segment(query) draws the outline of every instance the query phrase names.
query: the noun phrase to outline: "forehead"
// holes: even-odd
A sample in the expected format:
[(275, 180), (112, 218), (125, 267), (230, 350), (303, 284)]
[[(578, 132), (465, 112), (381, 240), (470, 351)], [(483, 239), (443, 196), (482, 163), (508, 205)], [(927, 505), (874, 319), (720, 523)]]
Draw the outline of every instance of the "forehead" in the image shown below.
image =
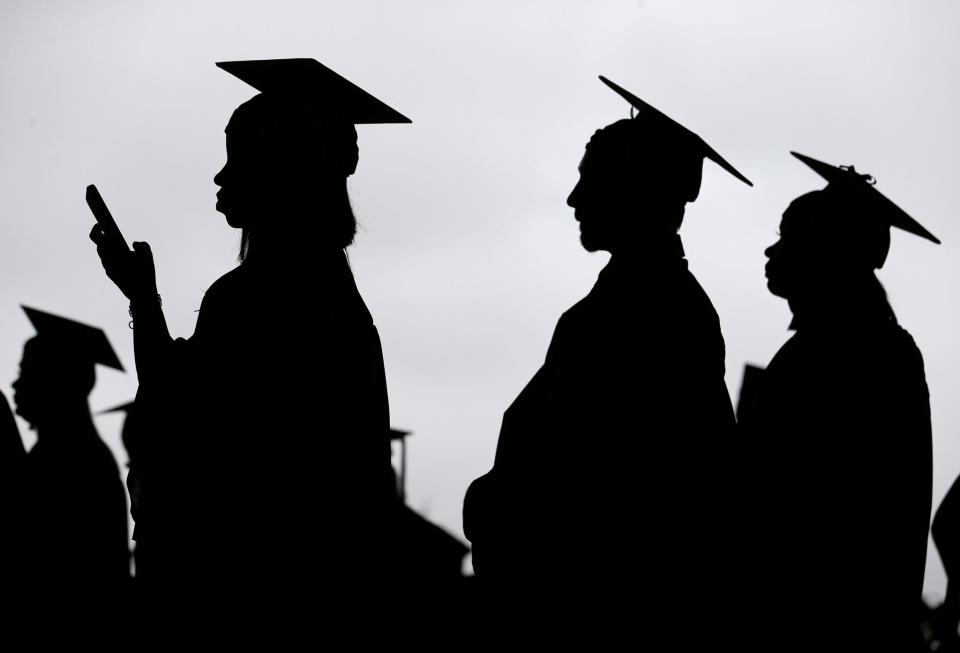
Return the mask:
[(224, 130), (228, 145), (246, 144), (255, 143), (265, 140), (269, 132), (276, 130), (278, 126), (285, 123), (289, 124), (290, 120), (285, 120), (278, 104), (261, 93), (237, 107), (232, 114)]
[(255, 155), (276, 146), (279, 140), (274, 127), (270, 120), (256, 115), (249, 111), (244, 109), (245, 105), (241, 105), (233, 114), (224, 130), (225, 138), (225, 144), (228, 154), (235, 156), (245, 154)]
[(827, 217), (831, 207), (821, 191), (814, 191), (800, 196), (791, 201), (782, 215), (781, 228), (787, 227), (795, 231), (800, 230), (809, 230), (818, 222)]
[(53, 356), (51, 349), (51, 343), (37, 336), (33, 336), (24, 345), (22, 355), (20, 362), (21, 371), (28, 371), (43, 368), (47, 366)]
[(22, 353), (21, 363), (37, 353), (38, 349), (37, 341), (37, 337), (35, 335), (25, 342)]
[(622, 172), (636, 167), (642, 160), (642, 153), (630, 147), (626, 144), (612, 144), (606, 143), (601, 147), (596, 146), (592, 140), (585, 148), (578, 167), (581, 173), (601, 172), (605, 175), (616, 172)]
[(793, 211), (792, 212), (789, 206), (781, 215), (780, 226), (781, 231), (789, 230), (797, 225), (801, 220), (799, 214)]
[(829, 236), (821, 231), (822, 223), (809, 213), (793, 210), (789, 206), (781, 218), (778, 231), (781, 239), (786, 238), (792, 241), (796, 241), (810, 244), (821, 240), (820, 236)]
[(578, 170), (583, 171), (584, 169), (589, 167), (590, 155), (589, 150), (585, 150), (583, 154), (580, 159), (578, 166)]

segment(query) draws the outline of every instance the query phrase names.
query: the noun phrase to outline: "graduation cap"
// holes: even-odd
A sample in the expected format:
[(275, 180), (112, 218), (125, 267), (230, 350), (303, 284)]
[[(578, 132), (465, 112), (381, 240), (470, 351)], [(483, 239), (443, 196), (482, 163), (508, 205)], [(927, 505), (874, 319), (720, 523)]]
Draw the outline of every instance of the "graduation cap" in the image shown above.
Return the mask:
[(871, 219), (881, 221), (887, 227), (896, 227), (940, 245), (941, 241), (900, 208), (875, 189), (875, 179), (871, 176), (858, 173), (853, 166), (835, 166), (792, 151), (792, 155), (808, 166), (828, 182), (826, 189), (840, 191), (867, 207)]
[(136, 419), (134, 410), (136, 405), (136, 401), (129, 401), (98, 412), (97, 415), (120, 413), (125, 413), (125, 418), (121, 432), (121, 441), (127, 452), (129, 460), (127, 464), (128, 468), (137, 455), (138, 433), (138, 429), (133, 426), (133, 420)]
[(408, 118), (314, 59), (308, 58), (281, 59), (216, 62), (217, 66), (248, 84), (264, 94), (294, 104), (309, 107), (326, 116), (334, 116), (352, 124), (397, 123), (412, 123)]
[[(637, 112), (635, 119), (646, 122), (652, 128), (663, 133), (663, 137), (674, 147), (685, 151), (684, 153), (699, 160), (702, 167), (702, 159), (707, 158), (716, 163), (729, 173), (749, 186), (753, 186), (752, 182), (738, 171), (699, 136), (652, 106), (603, 76), (599, 76), (600, 80), (629, 103)], [(696, 179), (696, 191), (699, 191), (699, 179)], [(693, 192), (694, 200), (697, 192)]]
[(87, 361), (91, 364), (101, 364), (122, 371), (124, 368), (102, 329), (25, 306), (21, 306), (37, 333), (37, 338), (51, 344), (72, 355), (74, 359)]

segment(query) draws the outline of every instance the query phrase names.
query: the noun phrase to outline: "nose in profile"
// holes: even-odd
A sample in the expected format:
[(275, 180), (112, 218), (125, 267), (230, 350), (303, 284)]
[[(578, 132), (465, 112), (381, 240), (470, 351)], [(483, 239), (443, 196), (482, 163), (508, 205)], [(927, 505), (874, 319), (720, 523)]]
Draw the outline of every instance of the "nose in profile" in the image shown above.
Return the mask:
[(576, 208), (577, 196), (578, 198), (580, 187), (580, 182), (577, 182), (573, 189), (569, 195), (566, 202), (568, 206), (572, 208)]
[(764, 253), (767, 258), (772, 258), (775, 253), (779, 247), (780, 242), (778, 241), (765, 249)]

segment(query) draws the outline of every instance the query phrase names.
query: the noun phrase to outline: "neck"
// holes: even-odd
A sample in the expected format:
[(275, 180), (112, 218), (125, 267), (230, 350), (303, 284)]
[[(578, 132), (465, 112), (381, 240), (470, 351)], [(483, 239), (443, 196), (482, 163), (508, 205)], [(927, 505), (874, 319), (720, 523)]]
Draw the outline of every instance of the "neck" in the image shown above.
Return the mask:
[(868, 278), (840, 280), (824, 284), (818, 289), (796, 294), (787, 300), (794, 317), (790, 328), (820, 324), (835, 326), (843, 324), (895, 320), (894, 313), (887, 300), (882, 284), (871, 274)]
[(59, 402), (56, 408), (42, 423), (37, 425), (37, 435), (38, 441), (55, 442), (78, 440), (86, 435), (97, 434), (86, 397)]
[(318, 240), (309, 234), (279, 234), (268, 231), (257, 231), (249, 234), (244, 261), (268, 262), (272, 265), (287, 265), (300, 262), (308, 262), (312, 264), (325, 261), (337, 261), (344, 258), (344, 250), (335, 247), (318, 244)]
[(678, 260), (684, 258), (685, 254), (679, 234), (671, 233), (654, 236), (648, 234), (611, 249), (611, 261), (615, 261), (618, 265), (623, 263), (630, 264), (653, 262), (660, 262)]

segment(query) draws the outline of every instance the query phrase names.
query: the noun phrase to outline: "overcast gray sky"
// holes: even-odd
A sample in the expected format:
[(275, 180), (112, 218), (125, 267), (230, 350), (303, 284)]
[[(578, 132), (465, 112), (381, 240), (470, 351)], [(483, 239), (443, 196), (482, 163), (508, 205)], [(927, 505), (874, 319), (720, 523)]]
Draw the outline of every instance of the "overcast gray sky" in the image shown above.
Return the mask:
[[(350, 253), (357, 281), (382, 335), (394, 425), (415, 431), (409, 447), (410, 503), (459, 535), (461, 502), (468, 483), (492, 464), (502, 412), (540, 365), (558, 315), (588, 291), (607, 256), (583, 252), (567, 198), (584, 144), (595, 129), (628, 115), (626, 104), (596, 80), (603, 73), (696, 131), (757, 184), (752, 190), (706, 162), (700, 199), (688, 208), (682, 233), (692, 268), (718, 309), (727, 343), (728, 389), (736, 397), (744, 362), (765, 364), (787, 337), (788, 307), (765, 291), (762, 250), (774, 240), (780, 215), (790, 199), (823, 183), (787, 154), (790, 149), (872, 173), (883, 191), (945, 242), (939, 247), (898, 232), (881, 275), (902, 324), (913, 334), (926, 358), (935, 440), (935, 504), (960, 472), (960, 369), (956, 340), (960, 325), (960, 236), (952, 191), (959, 168), (960, 3), (954, 1), (808, 0), (804, 2), (673, 0), (510, 1), (188, 2), (5, 0), (0, 5), (0, 331), (0, 389), (9, 396), (23, 341), (32, 334), (22, 303), (105, 327), (130, 374), (102, 369), (91, 401), (95, 410), (128, 400), (137, 389), (125, 300), (104, 276), (87, 234), (92, 223), (82, 197), (87, 183), (97, 183), (128, 239), (151, 242), (170, 330), (189, 336), (206, 286), (234, 265), (238, 236), (215, 210), (213, 176), (225, 160), (223, 129), (233, 109), (253, 92), (213, 65), (220, 60), (313, 56), (412, 118), (413, 125), (360, 126), (360, 165), (349, 186), (363, 230)], [(943, 595), (943, 571), (931, 547), (925, 590), (933, 599)], [(122, 462), (118, 416), (104, 416), (97, 423)], [(301, 320), (309, 306), (277, 306), (277, 320)]]

